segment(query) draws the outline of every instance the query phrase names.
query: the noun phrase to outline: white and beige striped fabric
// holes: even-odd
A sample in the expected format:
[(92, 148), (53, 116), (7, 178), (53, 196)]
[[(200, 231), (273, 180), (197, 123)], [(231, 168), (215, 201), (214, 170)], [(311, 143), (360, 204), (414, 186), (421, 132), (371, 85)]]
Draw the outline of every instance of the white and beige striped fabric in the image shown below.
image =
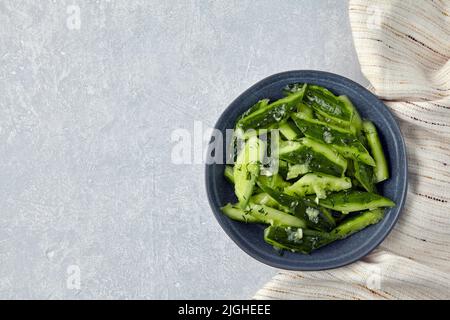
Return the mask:
[(450, 1), (387, 0), (383, 1), (350, 0), (349, 11), (355, 46), (363, 72), (373, 87), (373, 92), (381, 98), (396, 116), (406, 140), (409, 163), (409, 190), (406, 206), (396, 227), (378, 250), (357, 263), (335, 270), (316, 272), (280, 272), (256, 294), (255, 299), (450, 299)]

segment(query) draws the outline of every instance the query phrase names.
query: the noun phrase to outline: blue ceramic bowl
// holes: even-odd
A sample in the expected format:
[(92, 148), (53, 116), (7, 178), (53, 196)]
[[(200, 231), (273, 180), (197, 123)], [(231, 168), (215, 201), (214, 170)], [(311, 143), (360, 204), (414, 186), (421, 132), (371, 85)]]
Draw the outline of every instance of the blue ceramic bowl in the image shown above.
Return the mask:
[(360, 85), (348, 79), (338, 75), (320, 71), (300, 70), (280, 73), (264, 79), (251, 87), (233, 101), (220, 117), (215, 127), (222, 131), (225, 137), (225, 130), (233, 128), (237, 118), (246, 110), (260, 99), (267, 98), (274, 100), (282, 97), (282, 90), (286, 85), (296, 83), (307, 83), (320, 85), (339, 95), (347, 95), (357, 108), (363, 118), (369, 119), (375, 123), (386, 155), (390, 170), (391, 178), (379, 184), (379, 191), (385, 196), (395, 201), (396, 206), (387, 210), (385, 218), (379, 223), (369, 227), (343, 240), (335, 242), (319, 249), (309, 255), (287, 252), (281, 255), (263, 240), (263, 231), (266, 226), (254, 224), (246, 224), (233, 221), (221, 213), (220, 207), (229, 202), (236, 203), (233, 187), (223, 176), (225, 165), (221, 164), (211, 164), (206, 166), (206, 188), (210, 205), (217, 220), (227, 234), (241, 249), (254, 258), (268, 265), (282, 269), (295, 270), (322, 270), (340, 267), (356, 261), (368, 254), (378, 246), (389, 233), (396, 223), (405, 201), (407, 190), (407, 161), (405, 144), (400, 129), (393, 116), (385, 105), (375, 96)]

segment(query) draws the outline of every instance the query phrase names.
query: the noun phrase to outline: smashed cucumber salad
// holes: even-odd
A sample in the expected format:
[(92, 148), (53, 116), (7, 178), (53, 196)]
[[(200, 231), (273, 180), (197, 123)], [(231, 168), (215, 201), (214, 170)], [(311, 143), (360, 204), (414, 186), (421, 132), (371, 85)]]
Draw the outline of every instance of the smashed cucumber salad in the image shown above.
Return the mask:
[(221, 211), (231, 219), (245, 223), (258, 223), (268, 225), (264, 232), (264, 240), (278, 250), (283, 249), (305, 254), (338, 240), (343, 239), (383, 219), (385, 208), (395, 206), (395, 202), (377, 193), (377, 184), (389, 178), (388, 167), (376, 128), (370, 120), (363, 120), (348, 97), (335, 95), (325, 88), (310, 84), (294, 84), (284, 88), (284, 98), (271, 102), (267, 99), (259, 101), (239, 117), (235, 126), (230, 155), (233, 164), (225, 167), (225, 176), (234, 186), (237, 203), (223, 206)]

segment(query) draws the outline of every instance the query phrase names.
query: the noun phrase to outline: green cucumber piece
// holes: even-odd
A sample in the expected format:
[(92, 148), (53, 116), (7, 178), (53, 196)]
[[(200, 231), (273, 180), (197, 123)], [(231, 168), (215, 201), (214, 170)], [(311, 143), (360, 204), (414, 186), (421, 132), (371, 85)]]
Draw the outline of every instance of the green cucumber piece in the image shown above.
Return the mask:
[(336, 96), (328, 90), (319, 86), (312, 86), (310, 85), (305, 95), (305, 103), (312, 107), (316, 112), (317, 116), (325, 122), (338, 125), (349, 130), (354, 134), (358, 134), (361, 130), (362, 126), (362, 120), (357, 110), (349, 98), (346, 95)]
[(287, 179), (288, 169), (289, 171), (288, 163), (286, 161), (279, 159), (278, 163), (279, 167), (278, 169), (278, 173), (282, 178)]
[(377, 192), (374, 179), (374, 167), (366, 165), (366, 164), (358, 161), (354, 161), (353, 163), (354, 167), (354, 174), (360, 185), (367, 191), (372, 193), (376, 193)]
[(241, 209), (237, 206), (229, 203), (230, 204), (228, 204), (221, 208), (222, 212), (231, 219), (237, 221), (248, 223), (257, 223), (261, 222), (247, 211), (245, 211)]
[[(227, 180), (231, 183), (234, 184), (234, 168), (231, 166), (225, 166), (224, 175)], [(261, 189), (257, 186), (256, 185), (254, 186), (252, 195), (253, 194), (261, 193)]]
[(224, 170), (224, 174), (225, 178), (231, 183), (234, 184), (234, 171), (232, 166), (230, 166), (226, 165)]
[(365, 189), (364, 187), (356, 177), (355, 174), (355, 169), (354, 160), (349, 159), (348, 161), (348, 165), (347, 169), (346, 176), (350, 177), (352, 182), (352, 188), (357, 189), (355, 190), (361, 189)]
[[(310, 148), (317, 153), (322, 155), (329, 160), (341, 168), (339, 176), (345, 173), (347, 166), (347, 160), (332, 148), (325, 144), (321, 143), (316, 140), (308, 138), (302, 138), (301, 143), (305, 146)], [(322, 172), (319, 167), (317, 171)], [(333, 174), (329, 172), (325, 172), (325, 173)]]
[(304, 100), (307, 105), (314, 109), (316, 113), (326, 118), (328, 118), (334, 122), (349, 128), (352, 118), (352, 111), (348, 108), (346, 104), (342, 99), (338, 99), (335, 95), (328, 90), (322, 87), (315, 85), (309, 85), (305, 94)]
[(271, 226), (265, 229), (264, 234), (265, 241), (270, 244), (279, 249), (285, 249), (297, 252), (308, 254), (312, 251), (333, 242), (333, 241), (345, 239), (353, 234), (362, 230), (369, 226), (380, 222), (384, 216), (384, 209), (373, 209), (375, 210), (366, 211), (347, 219), (329, 233), (319, 231), (304, 229), (289, 227)]
[(280, 124), (279, 127), (280, 133), (288, 140), (294, 140), (298, 139), (301, 135), (301, 133), (297, 127), (289, 121), (288, 121)]
[(289, 96), (296, 93), (300, 91), (304, 91), (306, 92), (308, 84), (307, 83), (303, 84), (299, 83), (293, 83), (295, 84), (288, 85), (283, 89), (283, 93), (285, 96)]
[(342, 103), (342, 107), (346, 109), (350, 115), (350, 120), (337, 120), (333, 118), (328, 117), (325, 113), (316, 113), (318, 119), (323, 122), (340, 127), (349, 131), (358, 137), (361, 137), (362, 124), (362, 120), (357, 110), (352, 103), (348, 97), (344, 95), (342, 95), (335, 98), (341, 103)]
[(354, 106), (350, 99), (346, 96), (342, 95), (337, 97), (338, 100), (342, 102), (344, 107), (350, 112), (351, 116), (349, 125), (350, 129), (354, 134), (358, 134), (361, 132), (362, 128), (362, 120), (357, 110)]
[(250, 213), (254, 218), (263, 223), (272, 225), (283, 226), (289, 226), (293, 227), (306, 228), (306, 223), (302, 220), (292, 215), (265, 205), (261, 205), (250, 203), (249, 205), (250, 209)]
[(321, 173), (308, 173), (301, 178), (290, 187), (285, 188), (285, 193), (289, 195), (296, 195), (300, 197), (304, 197), (305, 195), (316, 194), (317, 199), (321, 199), (326, 198), (328, 193), (338, 191), (345, 190), (351, 188), (352, 186), (350, 178), (346, 177), (337, 177)]
[(372, 210), (365, 211), (352, 217), (346, 219), (330, 233), (332, 236), (338, 239), (343, 239), (355, 233), (360, 231), (369, 226), (377, 223), (383, 219), (384, 215), (384, 209), (376, 209)]
[(288, 182), (283, 179), (280, 174), (276, 174), (272, 176), (259, 176), (258, 181), (258, 183), (260, 183), (270, 187), (271, 188), (278, 190), (285, 190), (283, 189), (292, 185)]
[(259, 175), (261, 162), (265, 144), (260, 140), (255, 137), (248, 140), (239, 154), (236, 161), (233, 174), (235, 185), (235, 193), (239, 201), (239, 206), (243, 209), (245, 209), (252, 194), (255, 186), (256, 180)]
[(328, 209), (318, 206), (313, 200), (305, 198), (297, 198), (271, 188), (263, 184), (258, 181), (259, 187), (272, 198), (280, 204), (283, 208), (287, 208), (293, 215), (303, 220), (309, 228), (327, 231), (331, 230), (335, 225), (335, 221), (332, 215)]
[(284, 120), (288, 118), (290, 114), (294, 111), (298, 104), (303, 98), (304, 90), (300, 90), (284, 98), (280, 99), (261, 108), (259, 108), (255, 111), (241, 118), (237, 123), (236, 127), (244, 130), (245, 131), (249, 129), (255, 129), (267, 128)]
[(306, 118), (314, 118), (314, 113), (313, 109), (309, 106), (302, 102), (300, 102), (297, 106), (297, 113), (303, 114), (302, 115)]
[[(297, 92), (302, 91), (306, 93), (308, 89), (308, 84), (304, 84), (294, 83), (296, 84), (289, 85), (284, 88), (283, 93), (287, 96), (291, 95)], [(312, 118), (314, 117), (314, 113), (313, 109), (302, 101), (300, 101), (297, 106), (297, 112), (303, 113), (306, 117)]]
[(292, 114), (292, 118), (296, 124), (305, 136), (312, 138), (334, 148), (345, 157), (360, 161), (372, 166), (375, 166), (375, 162), (367, 150), (354, 134), (347, 130), (315, 119), (310, 119), (306, 118), (299, 113)]
[(298, 252), (308, 254), (317, 249), (335, 240), (332, 236), (325, 232), (311, 230), (298, 228), (288, 227), (270, 226), (264, 230), (264, 241), (278, 249), (286, 249), (294, 252)]
[(279, 154), (280, 159), (284, 160), (292, 164), (303, 165), (308, 166), (308, 172), (314, 171), (339, 176), (343, 175), (347, 167), (347, 160), (332, 148), (324, 144), (309, 138), (302, 138), (298, 141), (291, 141), (280, 143)]
[(263, 192), (256, 194), (251, 197), (250, 200), (252, 203), (262, 205), (266, 205), (270, 207), (279, 208), (279, 206), (278, 202), (273, 199), (270, 195), (264, 192)]
[(239, 119), (242, 119), (255, 112), (262, 109), (266, 108), (269, 104), (270, 100), (268, 99), (264, 99), (260, 100), (251, 107), (241, 115)]
[(328, 195), (327, 198), (319, 200), (320, 205), (333, 210), (339, 211), (345, 214), (351, 212), (367, 210), (370, 210), (382, 207), (392, 207), (396, 204), (391, 200), (380, 195), (373, 193), (366, 192), (362, 191), (351, 190), (349, 191), (345, 191)]
[(255, 130), (253, 129), (249, 129), (245, 131), (244, 130), (240, 128), (236, 128), (234, 131), (234, 133), (235, 137), (241, 141), (245, 141), (253, 137), (257, 137), (268, 134), (273, 128), (267, 128)]
[(308, 164), (295, 164), (297, 165), (288, 164), (288, 168), (287, 177), (288, 180), (294, 179), (309, 172), (310, 172), (310, 168)]
[(385, 156), (383, 150), (375, 125), (370, 121), (363, 121), (363, 130), (365, 133), (366, 139), (375, 161), (375, 171), (374, 169), (375, 182), (380, 182), (389, 179), (389, 171)]

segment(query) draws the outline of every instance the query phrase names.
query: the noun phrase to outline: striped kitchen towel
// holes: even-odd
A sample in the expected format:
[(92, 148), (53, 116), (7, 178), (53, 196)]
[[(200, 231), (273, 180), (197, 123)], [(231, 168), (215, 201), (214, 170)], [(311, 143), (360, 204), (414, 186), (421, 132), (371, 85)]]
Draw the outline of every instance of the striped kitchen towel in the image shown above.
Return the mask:
[(281, 272), (255, 294), (257, 299), (450, 299), (450, 1), (386, 0), (382, 1), (350, 0), (349, 11), (355, 46), (363, 73), (371, 83), (372, 91), (383, 100), (397, 118), (406, 141), (409, 161), (409, 189), (406, 205), (394, 230), (376, 251), (360, 261), (349, 266), (329, 271), (313, 272)]

